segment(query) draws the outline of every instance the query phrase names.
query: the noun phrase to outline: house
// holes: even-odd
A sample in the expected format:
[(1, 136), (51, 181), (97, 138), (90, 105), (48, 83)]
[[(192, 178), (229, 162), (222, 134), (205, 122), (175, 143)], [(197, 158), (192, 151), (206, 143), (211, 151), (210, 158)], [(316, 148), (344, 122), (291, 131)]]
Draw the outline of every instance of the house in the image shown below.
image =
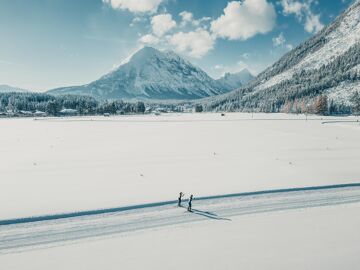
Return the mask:
[(19, 112), (18, 110), (18, 115), (21, 116), (31, 116), (34, 114), (30, 111), (20, 110)]
[(36, 112), (35, 110), (34, 116), (39, 117), (45, 117), (47, 115), (46, 112), (41, 111), (37, 110)]
[(62, 109), (59, 113), (61, 114), (59, 115), (66, 116), (73, 116), (78, 114), (78, 111), (74, 109), (67, 109), (66, 108)]

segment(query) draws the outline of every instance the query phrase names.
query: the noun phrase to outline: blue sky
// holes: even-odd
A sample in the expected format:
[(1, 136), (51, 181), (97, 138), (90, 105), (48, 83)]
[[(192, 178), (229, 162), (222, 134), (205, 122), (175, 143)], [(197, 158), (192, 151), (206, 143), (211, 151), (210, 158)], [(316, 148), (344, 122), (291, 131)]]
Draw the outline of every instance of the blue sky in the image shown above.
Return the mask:
[(216, 0), (27, 0), (0, 0), (0, 84), (7, 84), (37, 91), (43, 91), (56, 87), (83, 84), (93, 81), (117, 66), (128, 56), (143, 46), (152, 46), (156, 48), (174, 50), (194, 63), (216, 78), (227, 72), (236, 72), (245, 67), (256, 74), (274, 62), (285, 53), (321, 29), (349, 6), (351, 0), (248, 0), (238, 1)]

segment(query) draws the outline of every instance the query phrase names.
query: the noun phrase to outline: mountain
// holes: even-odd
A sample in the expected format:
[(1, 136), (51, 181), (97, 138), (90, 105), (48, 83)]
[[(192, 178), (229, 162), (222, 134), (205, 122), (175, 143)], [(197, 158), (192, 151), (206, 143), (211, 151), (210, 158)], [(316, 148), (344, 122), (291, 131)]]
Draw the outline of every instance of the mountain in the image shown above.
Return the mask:
[(0, 85), (0, 93), (16, 92), (30, 92), (27, 90), (16, 87), (13, 87), (8, 85)]
[(360, 0), (357, 0), (332, 23), (303, 43), (283, 56), (280, 60), (260, 74), (246, 86), (240, 89), (218, 97), (205, 100), (205, 104), (209, 110), (245, 110), (254, 109), (267, 112), (289, 111), (303, 112), (308, 107), (313, 105), (317, 97), (321, 95), (327, 96), (330, 109), (334, 112), (349, 112), (351, 104), (351, 99), (353, 92), (360, 88)]
[(48, 91), (51, 94), (72, 94), (89, 95), (102, 98), (112, 99), (123, 98), (127, 99), (136, 98), (159, 99), (196, 99), (221, 94), (226, 92), (222, 85), (210, 77), (203, 71), (190, 63), (171, 51), (162, 52), (150, 47), (145, 47), (131, 56), (129, 60), (110, 73), (91, 83), (86, 85), (70, 87), (60, 88)]
[(254, 77), (249, 71), (247, 68), (244, 69), (237, 73), (225, 73), (225, 75), (219, 79), (217, 81), (222, 85), (224, 89), (230, 90), (234, 90), (246, 85), (249, 81), (251, 81)]

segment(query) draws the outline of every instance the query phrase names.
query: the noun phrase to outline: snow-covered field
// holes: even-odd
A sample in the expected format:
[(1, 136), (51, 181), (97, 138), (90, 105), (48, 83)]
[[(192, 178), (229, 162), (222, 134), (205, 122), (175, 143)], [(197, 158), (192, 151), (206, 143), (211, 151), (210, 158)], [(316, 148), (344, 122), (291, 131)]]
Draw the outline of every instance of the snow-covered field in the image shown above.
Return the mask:
[(81, 216), (65, 219), (0, 226), (0, 264), (3, 269), (179, 269), (187, 268), (206, 269), (285, 269), (357, 269), (360, 264), (357, 254), (360, 250), (358, 243), (360, 239), (358, 228), (360, 221), (358, 213), (360, 209), (360, 184), (354, 186), (272, 192), (197, 200), (193, 212), (189, 213), (173, 204), (95, 215)]
[(311, 117), (312, 121), (304, 121), (305, 115), (255, 114), (253, 120), (250, 114), (227, 114), (224, 118), (217, 114), (186, 114), (182, 115), (77, 118), (57, 119), (0, 119), (0, 147), (1, 151), (0, 164), (1, 179), (0, 200), (0, 220), (27, 216), (101, 208), (114, 207), (176, 199), (178, 192), (200, 196), (233, 193), (267, 189), (347, 183), (359, 181), (360, 173), (360, 125), (355, 123), (345, 127), (338, 124), (323, 124), (319, 117)]
[(360, 201), (360, 188), (356, 186), (333, 189), (310, 190), (241, 196), (210, 198), (194, 201), (195, 212), (191, 214), (180, 208), (161, 202), (176, 200), (179, 191), (183, 191), (187, 196), (192, 193), (198, 198), (208, 196), (276, 189), (354, 183), (360, 182), (360, 126), (354, 117), (335, 118), (331, 117), (323, 118), (312, 116), (305, 122), (305, 115), (261, 114), (234, 114), (222, 117), (218, 114), (194, 114), (150, 116), (96, 117), (53, 119), (0, 119), (0, 173), (0, 221), (9, 219), (160, 202), (156, 207), (142, 208), (62, 219), (0, 226), (0, 269), (120, 269), (180, 269), (184, 268), (217, 269), (353, 269), (360, 267), (359, 251)]

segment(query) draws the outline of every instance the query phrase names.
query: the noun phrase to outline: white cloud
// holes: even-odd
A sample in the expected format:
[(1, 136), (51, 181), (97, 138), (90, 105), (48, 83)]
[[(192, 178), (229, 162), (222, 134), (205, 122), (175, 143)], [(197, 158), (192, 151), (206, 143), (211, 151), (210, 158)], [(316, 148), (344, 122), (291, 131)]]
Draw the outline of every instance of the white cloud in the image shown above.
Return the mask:
[(163, 1), (164, 0), (103, 0), (104, 3), (111, 5), (112, 8), (116, 9), (129, 10), (130, 12), (137, 13), (144, 13), (148, 12), (152, 13), (156, 12), (159, 6)]
[[(177, 22), (173, 20), (172, 15), (167, 13), (153, 16), (151, 19), (151, 32), (143, 36), (139, 39), (139, 43), (143, 45), (155, 45), (160, 48), (173, 49), (179, 52), (194, 58), (200, 58), (213, 48), (215, 40), (202, 23), (206, 22), (210, 19), (206, 17), (196, 20), (195, 20), (192, 13), (184, 11), (179, 14), (181, 18), (182, 18), (180, 24), (182, 31), (176, 28)], [(184, 28), (187, 24), (188, 26), (185, 32)], [(175, 33), (170, 30), (176, 29)]]
[(159, 38), (151, 34), (147, 34), (147, 35), (142, 36), (139, 41), (143, 44), (149, 45), (153, 45), (158, 44), (160, 40), (159, 39)]
[(224, 14), (217, 19), (211, 22), (211, 29), (214, 34), (220, 37), (232, 40), (245, 40), (252, 37), (257, 34), (261, 33), (263, 34), (272, 30), (275, 25), (276, 18), (276, 14), (274, 6), (266, 0), (244, 0), (243, 2), (235, 1), (229, 2), (227, 6), (224, 10)]
[(303, 3), (297, 2), (298, 1), (288, 0), (282, 0), (281, 3), (281, 4), (283, 7), (283, 13), (286, 15), (294, 14), (301, 18), (302, 15)]
[(177, 25), (175, 21), (172, 18), (171, 14), (161, 14), (159, 15), (153, 16), (151, 20), (152, 30), (155, 35), (159, 37), (163, 36), (165, 34)]
[(281, 46), (285, 44), (286, 40), (282, 32), (279, 35), (279, 36), (273, 38), (272, 41), (274, 46), (276, 47)]
[(250, 55), (250, 53), (244, 53), (240, 56), (245, 59), (249, 59)]
[(192, 23), (193, 19), (193, 14), (190, 12), (184, 11), (178, 14), (181, 16), (182, 20), (181, 25), (184, 26), (188, 23)]
[(223, 70), (225, 67), (224, 66), (220, 64), (221, 65), (216, 65), (215, 64), (214, 69), (220, 70)]
[(201, 24), (211, 20), (211, 18), (209, 17), (205, 17), (198, 19), (194, 19), (194, 17), (192, 13), (187, 11), (182, 11), (184, 12), (179, 13), (179, 15), (182, 19), (180, 25), (182, 27), (186, 27), (184, 26), (191, 25), (197, 27), (201, 26), (199, 25)]
[(291, 44), (287, 44), (285, 45), (286, 49), (290, 51), (290, 50), (294, 49), (294, 46)]
[(316, 33), (320, 31), (324, 26), (320, 21), (320, 15), (316, 15), (311, 13), (307, 15), (305, 25), (305, 30), (310, 33)]
[(282, 31), (277, 37), (272, 38), (273, 46), (276, 47), (285, 48), (287, 50), (291, 50), (293, 49), (293, 45), (287, 43), (287, 41)]
[(280, 4), (283, 8), (283, 14), (287, 16), (288, 15), (294, 14), (300, 22), (304, 22), (304, 29), (309, 33), (315, 33), (321, 30), (324, 26), (321, 22), (320, 19), (320, 15), (316, 14), (312, 11), (311, 6), (313, 3), (317, 3), (316, 1), (312, 0), (301, 1), (295, 0), (281, 0)]
[(0, 64), (14, 65), (15, 65), (15, 63), (10, 61), (5, 60), (1, 60), (0, 58)]
[(142, 16), (140, 18), (140, 16), (138, 17), (134, 17), (130, 24), (128, 25), (131, 27), (135, 26), (137, 24), (142, 22), (146, 22), (147, 18)]
[(200, 58), (203, 56), (214, 47), (214, 43), (215, 41), (208, 31), (203, 29), (199, 28), (197, 30), (184, 33), (185, 32), (179, 32), (170, 37), (169, 41), (172, 46), (174, 46), (176, 51), (183, 53), (195, 58)]

